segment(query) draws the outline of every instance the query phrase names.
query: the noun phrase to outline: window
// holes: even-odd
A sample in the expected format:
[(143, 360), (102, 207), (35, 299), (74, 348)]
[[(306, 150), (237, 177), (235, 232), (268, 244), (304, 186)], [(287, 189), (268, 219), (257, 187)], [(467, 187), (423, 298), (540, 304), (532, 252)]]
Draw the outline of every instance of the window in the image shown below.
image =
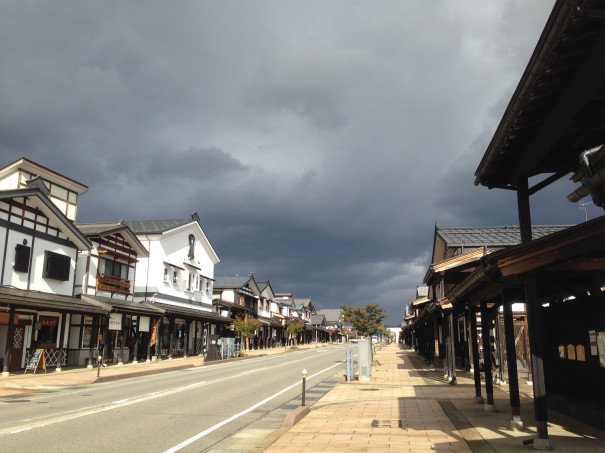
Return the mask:
[(177, 284), (178, 282), (178, 275), (176, 270), (173, 270), (173, 274), (172, 281), (173, 284)]
[(103, 274), (124, 279), (128, 279), (128, 265), (120, 262), (111, 260), (106, 258), (101, 258), (99, 264), (99, 272)]
[(189, 273), (188, 280), (188, 285), (187, 289), (188, 291), (192, 291), (193, 290), (194, 276), (192, 273)]
[(44, 268), (43, 277), (56, 280), (65, 281), (69, 280), (71, 260), (69, 256), (47, 251), (45, 251)]
[(28, 272), (29, 268), (29, 264), (30, 258), (31, 248), (25, 245), (17, 244), (15, 252), (15, 261), (13, 269), (18, 272)]
[(93, 340), (92, 338), (93, 324), (93, 316), (89, 315), (84, 315), (83, 325), (82, 344), (82, 348), (89, 348)]
[(169, 273), (168, 268), (165, 267), (164, 270), (164, 275), (163, 280), (167, 282), (169, 281)]

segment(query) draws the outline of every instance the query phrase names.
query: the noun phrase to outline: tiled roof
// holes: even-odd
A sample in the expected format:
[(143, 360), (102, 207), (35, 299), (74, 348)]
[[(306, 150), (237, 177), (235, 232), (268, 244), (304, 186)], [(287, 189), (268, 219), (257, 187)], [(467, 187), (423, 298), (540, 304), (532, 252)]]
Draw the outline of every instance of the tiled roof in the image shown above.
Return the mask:
[(305, 307), (309, 307), (309, 306), (311, 303), (311, 299), (310, 297), (308, 298), (294, 298), (295, 303), (297, 304), (301, 304)]
[(322, 309), (317, 311), (318, 316), (319, 315), (324, 315), (328, 324), (331, 324), (338, 323), (341, 319), (342, 312), (341, 309)]
[(160, 220), (134, 221), (129, 221), (125, 222), (133, 231), (136, 234), (156, 234), (165, 232), (190, 223), (195, 221), (191, 218), (186, 219)]
[[(441, 237), (448, 247), (480, 247), (484, 246), (495, 247), (506, 247), (520, 244), (520, 230), (519, 226), (515, 225), (511, 226), (477, 227), (443, 228), (437, 228), (437, 235)], [(569, 225), (560, 225), (542, 226), (536, 225), (532, 227), (532, 238), (536, 239), (556, 232), (569, 227)]]
[(99, 234), (125, 226), (126, 225), (120, 225), (115, 222), (103, 222), (101, 223), (77, 223), (76, 226), (82, 233), (88, 236), (93, 235)]
[(316, 325), (320, 325), (324, 324), (325, 320), (325, 315), (313, 314), (310, 316), (310, 320), (311, 324)]
[(225, 288), (242, 288), (250, 281), (251, 277), (247, 275), (245, 276), (235, 275), (231, 276), (229, 275), (227, 276), (223, 275), (221, 276), (215, 276), (215, 282), (213, 286), (218, 289)]

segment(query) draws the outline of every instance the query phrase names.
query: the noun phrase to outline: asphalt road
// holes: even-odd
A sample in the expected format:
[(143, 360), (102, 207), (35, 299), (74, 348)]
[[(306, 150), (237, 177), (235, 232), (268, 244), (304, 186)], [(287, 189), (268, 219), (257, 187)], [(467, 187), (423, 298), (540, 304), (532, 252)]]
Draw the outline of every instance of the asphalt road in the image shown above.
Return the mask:
[[(110, 382), (43, 392), (3, 399), (0, 403), (0, 452), (26, 451), (115, 452), (194, 452), (211, 451), (218, 446), (225, 447), (248, 427), (254, 426), (261, 436), (268, 434), (277, 427), (269, 422), (269, 414), (299, 405), (301, 396), (301, 370), (307, 369), (307, 395), (328, 390), (327, 383), (335, 384), (335, 375), (343, 375), (346, 346), (331, 346), (323, 348), (295, 351), (267, 356)], [(308, 404), (312, 404), (312, 398), (307, 397)]]

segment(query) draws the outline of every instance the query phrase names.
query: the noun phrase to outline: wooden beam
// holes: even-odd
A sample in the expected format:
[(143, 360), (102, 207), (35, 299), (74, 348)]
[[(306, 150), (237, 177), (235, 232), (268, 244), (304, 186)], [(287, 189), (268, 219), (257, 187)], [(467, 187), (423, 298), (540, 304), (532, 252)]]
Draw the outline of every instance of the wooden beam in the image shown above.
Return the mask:
[(528, 152), (522, 154), (525, 158), (517, 162), (513, 171), (513, 181), (533, 175), (536, 168), (549, 151), (573, 121), (575, 117), (593, 93), (597, 92), (605, 80), (605, 32), (595, 40), (593, 46), (560, 97), (527, 147)]
[(547, 272), (554, 271), (605, 271), (605, 258), (601, 257), (599, 258), (581, 258), (575, 259), (560, 263), (553, 264), (542, 269), (542, 270)]

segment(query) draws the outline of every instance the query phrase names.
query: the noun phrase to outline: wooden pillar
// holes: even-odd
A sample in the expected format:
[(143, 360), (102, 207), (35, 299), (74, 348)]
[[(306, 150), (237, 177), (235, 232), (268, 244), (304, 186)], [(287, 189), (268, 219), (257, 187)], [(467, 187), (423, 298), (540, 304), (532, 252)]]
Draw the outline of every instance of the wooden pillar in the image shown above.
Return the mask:
[[(146, 362), (150, 362), (151, 360), (151, 345), (154, 325), (157, 321), (154, 317), (150, 317), (150, 323), (149, 327), (150, 327), (148, 338), (146, 356)], [(156, 344), (157, 342), (157, 323), (156, 325)]]
[(443, 312), (441, 312), (440, 319), (441, 328), (442, 336), (442, 341), (444, 353), (443, 364), (443, 373), (444, 377), (449, 378), (449, 356), (448, 339), (449, 341), (448, 334), (448, 325), (445, 317)]
[[(140, 337), (140, 328), (141, 316), (137, 314), (137, 320), (135, 332), (134, 343), (133, 359), (133, 363), (137, 364), (138, 362), (138, 353)], [(131, 317), (131, 324), (132, 322), (132, 315)]]
[(451, 370), (449, 380), (448, 378), (448, 383), (452, 385), (456, 384), (456, 372), (455, 367), (456, 369), (455, 356), (454, 331), (453, 314), (454, 316), (453, 310), (449, 314), (449, 337), (450, 359), (450, 368)]
[(512, 302), (511, 298), (507, 296), (506, 292), (502, 292), (502, 297), (504, 318), (504, 322), (506, 349), (507, 367), (509, 390), (509, 395), (511, 410), (511, 428), (515, 430), (520, 430), (523, 426), (520, 414), (520, 402), (518, 378), (516, 349), (512, 309)]
[(539, 312), (540, 311), (535, 279), (532, 277), (528, 277), (525, 282), (528, 325), (533, 378), (534, 404), (535, 420), (536, 418), (538, 439), (542, 440), (542, 443), (547, 443), (549, 438), (547, 424), (547, 407), (545, 381), (543, 361), (543, 348), (540, 339), (542, 337), (542, 323)]
[(9, 376), (9, 371), (11, 359), (13, 340), (14, 330), (15, 308), (10, 306), (9, 313), (8, 326), (7, 330), (6, 345), (4, 357), (4, 362), (2, 376)]
[(195, 320), (194, 323), (195, 323), (194, 328), (194, 333), (193, 350), (193, 354), (195, 355), (199, 355), (199, 354), (196, 348), (197, 348), (198, 328), (198, 320)]
[(504, 382), (503, 359), (504, 351), (506, 348), (502, 337), (501, 330), (503, 322), (499, 314), (499, 310), (495, 310), (495, 344), (496, 352), (495, 350), (496, 363), (492, 365), (496, 366), (497, 376), (497, 382)]
[(174, 323), (174, 317), (171, 316), (169, 319), (169, 338), (168, 355), (168, 359), (172, 361), (173, 355), (174, 330), (175, 321)]
[(96, 314), (93, 317), (93, 323), (91, 335), (91, 339), (89, 349), (89, 358), (87, 368), (93, 368), (94, 357), (93, 357), (95, 346), (97, 343), (98, 332), (99, 326), (99, 321), (100, 315)]
[(495, 410), (493, 392), (492, 369), (491, 353), (490, 334), (490, 318), (486, 302), (481, 302), (481, 318), (482, 336), (483, 356), (484, 362), (485, 384), (487, 400), (485, 404), (485, 412), (494, 412)]
[(124, 334), (125, 328), (125, 314), (121, 314), (121, 328), (120, 333), (118, 336), (119, 339), (121, 336), (120, 345), (120, 351), (118, 359), (118, 365), (123, 365), (124, 361), (124, 348), (125, 332)]
[(35, 336), (36, 331), (37, 331), (36, 327), (38, 320), (38, 314), (34, 313), (32, 317), (32, 326), (30, 338), (30, 352), (33, 352), (34, 348)]
[(59, 334), (59, 351), (58, 355), (57, 362), (56, 372), (62, 372), (62, 363), (64, 351), (64, 341), (65, 337), (66, 323), (67, 313), (63, 312), (61, 318), (61, 328)]
[(439, 351), (439, 327), (437, 321), (436, 323), (434, 317), (432, 320), (432, 328), (433, 332), (431, 349), (433, 353), (433, 362), (434, 370), (437, 371), (439, 367), (440, 354)]
[(464, 335), (463, 353), (465, 362), (465, 370), (470, 373), (472, 366), (472, 361), (473, 355), (471, 346), (470, 333), (470, 318), (471, 312), (470, 308), (467, 304), (465, 308), (463, 323)]
[(109, 336), (109, 325), (110, 313), (106, 314), (105, 325), (105, 330), (103, 338), (103, 349), (102, 358), (101, 360), (103, 364), (106, 364), (107, 356), (108, 352)]
[(189, 333), (191, 325), (191, 320), (186, 320), (185, 336), (184, 341), (184, 358), (188, 358), (189, 348)]
[[(534, 394), (534, 408), (538, 438), (534, 440), (534, 449), (550, 450), (547, 422), (547, 408), (542, 345), (540, 340), (542, 327), (539, 317), (539, 309), (535, 277), (527, 277), (524, 282), (526, 299), (529, 337), (532, 368), (532, 378)], [(528, 180), (524, 178), (517, 182), (517, 198), (521, 241), (524, 244), (532, 241), (530, 206), (529, 199)]]
[(472, 355), (473, 365), (473, 369), (475, 389), (475, 401), (478, 403), (483, 403), (484, 400), (481, 394), (481, 387), (480, 364), (479, 357), (478, 338), (477, 329), (476, 314), (474, 310), (471, 310), (471, 314), (470, 321), (471, 326), (470, 330)]

